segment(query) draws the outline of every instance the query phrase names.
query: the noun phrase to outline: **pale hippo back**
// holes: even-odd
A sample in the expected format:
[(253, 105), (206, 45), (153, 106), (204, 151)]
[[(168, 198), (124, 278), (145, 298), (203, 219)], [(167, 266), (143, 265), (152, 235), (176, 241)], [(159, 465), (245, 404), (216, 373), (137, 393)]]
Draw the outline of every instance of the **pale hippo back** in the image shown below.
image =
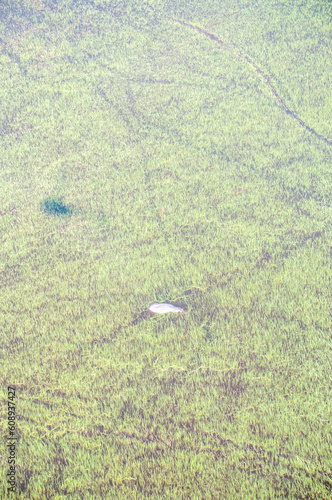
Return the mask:
[(182, 308), (174, 306), (174, 305), (166, 303), (152, 303), (150, 307), (148, 309), (151, 313), (156, 314), (163, 314), (172, 312), (173, 313), (183, 313), (185, 312)]

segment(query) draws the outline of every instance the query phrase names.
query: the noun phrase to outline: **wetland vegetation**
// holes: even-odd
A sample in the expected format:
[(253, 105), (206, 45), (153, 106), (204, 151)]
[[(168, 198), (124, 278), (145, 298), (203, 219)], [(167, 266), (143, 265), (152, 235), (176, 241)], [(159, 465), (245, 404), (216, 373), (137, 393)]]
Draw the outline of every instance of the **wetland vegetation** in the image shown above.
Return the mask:
[[(287, 4), (266, 0), (223, 0), (142, 1), (7, 0), (1, 3), (0, 216), (2, 239), (0, 262), (1, 434), (7, 436), (7, 386), (16, 387), (18, 499), (235, 499), (264, 498), (325, 499), (332, 498), (331, 369), (331, 259), (332, 255), (331, 166), (331, 76), (330, 5), (316, 0), (293, 0)], [(151, 302), (169, 302), (183, 308), (188, 314), (145, 314)], [(0, 497), (9, 498), (6, 481), (7, 463), (6, 439), (1, 440)]]

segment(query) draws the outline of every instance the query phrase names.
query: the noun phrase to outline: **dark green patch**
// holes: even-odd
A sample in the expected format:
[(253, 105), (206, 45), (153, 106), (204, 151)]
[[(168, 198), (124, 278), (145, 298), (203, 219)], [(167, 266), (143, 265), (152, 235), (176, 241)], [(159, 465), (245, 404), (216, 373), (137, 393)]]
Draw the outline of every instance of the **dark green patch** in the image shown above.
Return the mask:
[(43, 211), (49, 215), (61, 216), (62, 215), (71, 215), (73, 211), (71, 207), (67, 205), (64, 204), (60, 198), (49, 198), (43, 202)]

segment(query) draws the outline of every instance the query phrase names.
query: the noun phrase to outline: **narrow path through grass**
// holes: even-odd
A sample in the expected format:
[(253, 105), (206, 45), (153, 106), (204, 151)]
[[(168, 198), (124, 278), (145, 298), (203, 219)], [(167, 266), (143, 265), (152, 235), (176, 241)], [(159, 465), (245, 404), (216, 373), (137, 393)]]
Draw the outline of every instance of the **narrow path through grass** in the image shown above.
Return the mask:
[(243, 60), (253, 67), (257, 74), (261, 77), (281, 106), (284, 111), (289, 115), (295, 119), (299, 124), (309, 132), (325, 142), (328, 145), (332, 146), (332, 141), (323, 136), (307, 125), (304, 121), (300, 119), (294, 111), (290, 110), (283, 99), (279, 95), (276, 89), (271, 82), (269, 77), (263, 72), (251, 58), (245, 54), (240, 51), (234, 44), (230, 45), (226, 43), (219, 38), (215, 35), (197, 26), (178, 19), (174, 19), (174, 21), (184, 26), (190, 27), (207, 36), (212, 40), (215, 41), (226, 49), (236, 54), (236, 56)]

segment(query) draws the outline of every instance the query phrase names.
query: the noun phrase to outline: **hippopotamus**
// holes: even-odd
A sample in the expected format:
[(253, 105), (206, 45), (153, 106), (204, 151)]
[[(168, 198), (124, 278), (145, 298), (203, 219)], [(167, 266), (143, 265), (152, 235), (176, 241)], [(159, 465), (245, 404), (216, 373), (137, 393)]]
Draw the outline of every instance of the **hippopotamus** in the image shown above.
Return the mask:
[(152, 303), (148, 309), (152, 314), (163, 314), (172, 312), (173, 313), (183, 313), (187, 312), (185, 311), (181, 308), (168, 303)]

